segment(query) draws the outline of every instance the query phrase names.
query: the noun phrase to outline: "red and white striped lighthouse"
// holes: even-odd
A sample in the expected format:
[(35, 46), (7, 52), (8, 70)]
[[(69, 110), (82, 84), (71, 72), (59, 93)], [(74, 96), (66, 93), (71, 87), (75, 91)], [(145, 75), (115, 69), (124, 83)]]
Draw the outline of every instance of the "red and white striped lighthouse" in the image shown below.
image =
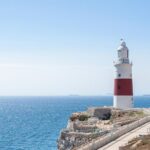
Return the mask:
[(116, 76), (114, 82), (114, 101), (113, 103), (114, 107), (122, 108), (124, 109), (128, 108), (132, 108), (133, 106), (133, 93), (132, 76), (132, 64), (129, 60), (129, 51), (127, 47), (125, 42), (121, 39), (121, 43), (118, 49), (117, 48), (118, 54), (118, 58), (117, 62), (114, 63), (114, 65), (116, 69)]

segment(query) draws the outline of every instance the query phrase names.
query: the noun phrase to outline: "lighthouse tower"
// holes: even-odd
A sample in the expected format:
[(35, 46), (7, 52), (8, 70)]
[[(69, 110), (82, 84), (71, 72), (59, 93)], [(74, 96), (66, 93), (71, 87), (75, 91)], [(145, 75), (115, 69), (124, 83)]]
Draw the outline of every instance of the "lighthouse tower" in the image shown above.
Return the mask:
[(113, 103), (114, 107), (126, 109), (134, 107), (133, 106), (133, 94), (132, 77), (132, 63), (130, 63), (129, 58), (129, 51), (127, 47), (125, 42), (121, 39), (121, 43), (118, 49), (117, 50), (118, 54), (118, 58), (117, 62), (114, 63), (115, 69), (116, 69), (116, 73), (114, 83), (114, 101)]

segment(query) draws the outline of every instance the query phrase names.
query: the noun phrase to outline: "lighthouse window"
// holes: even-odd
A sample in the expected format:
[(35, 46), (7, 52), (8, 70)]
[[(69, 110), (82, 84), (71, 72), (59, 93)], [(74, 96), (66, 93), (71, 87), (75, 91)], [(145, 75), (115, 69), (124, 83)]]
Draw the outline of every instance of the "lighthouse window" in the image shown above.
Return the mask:
[(122, 62), (125, 63), (129, 63), (129, 60), (127, 59), (123, 59)]
[(119, 49), (118, 54), (119, 59), (121, 56), (121, 51)]
[(121, 77), (121, 74), (118, 74), (118, 77)]

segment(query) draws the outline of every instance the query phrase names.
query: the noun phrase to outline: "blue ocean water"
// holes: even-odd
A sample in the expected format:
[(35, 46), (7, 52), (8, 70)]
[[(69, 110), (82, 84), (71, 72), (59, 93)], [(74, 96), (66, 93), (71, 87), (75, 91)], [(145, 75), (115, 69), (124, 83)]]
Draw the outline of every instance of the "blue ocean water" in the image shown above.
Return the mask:
[[(112, 97), (99, 97), (101, 96), (93, 97), (87, 97), (71, 96), (66, 97), (0, 97), (0, 150), (55, 150), (57, 149), (56, 145), (56, 141), (59, 135), (60, 130), (66, 126), (68, 118), (72, 112), (81, 111), (85, 110), (91, 106), (107, 106), (112, 105)], [(135, 103), (135, 107), (150, 107), (150, 97), (141, 97), (134, 97)]]

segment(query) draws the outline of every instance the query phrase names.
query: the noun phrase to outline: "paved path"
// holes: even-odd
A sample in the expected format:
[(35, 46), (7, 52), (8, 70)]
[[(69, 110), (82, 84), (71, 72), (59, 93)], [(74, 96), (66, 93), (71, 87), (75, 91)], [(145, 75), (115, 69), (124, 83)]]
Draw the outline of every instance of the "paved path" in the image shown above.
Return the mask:
[(127, 143), (127, 142), (140, 134), (147, 134), (150, 130), (150, 122), (147, 123), (131, 131), (117, 139), (110, 143), (106, 145), (99, 149), (97, 150), (119, 150), (119, 146), (121, 146)]

